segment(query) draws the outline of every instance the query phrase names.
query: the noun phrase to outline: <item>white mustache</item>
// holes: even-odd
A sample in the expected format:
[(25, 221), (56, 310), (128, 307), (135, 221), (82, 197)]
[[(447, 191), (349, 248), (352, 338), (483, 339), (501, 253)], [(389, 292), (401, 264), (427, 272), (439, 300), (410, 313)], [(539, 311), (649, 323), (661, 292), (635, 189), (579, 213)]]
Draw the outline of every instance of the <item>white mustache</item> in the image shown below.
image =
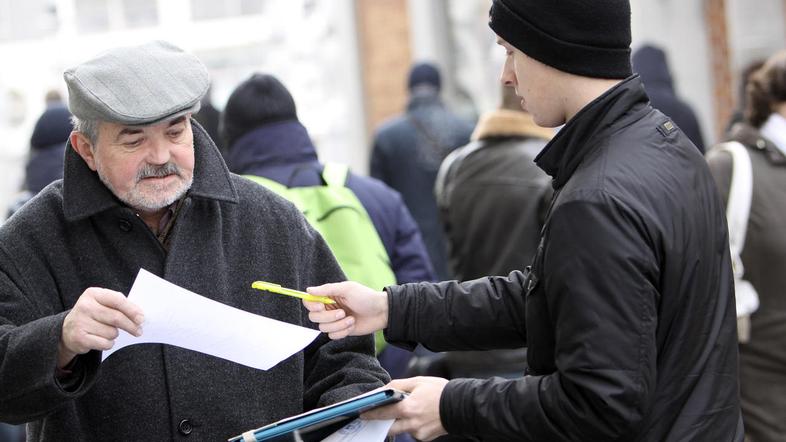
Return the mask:
[(174, 174), (180, 176), (181, 176), (179, 167), (175, 164), (171, 162), (168, 162), (162, 165), (155, 165), (147, 164), (140, 169), (137, 174), (136, 181), (138, 182), (145, 178), (156, 177), (163, 177)]

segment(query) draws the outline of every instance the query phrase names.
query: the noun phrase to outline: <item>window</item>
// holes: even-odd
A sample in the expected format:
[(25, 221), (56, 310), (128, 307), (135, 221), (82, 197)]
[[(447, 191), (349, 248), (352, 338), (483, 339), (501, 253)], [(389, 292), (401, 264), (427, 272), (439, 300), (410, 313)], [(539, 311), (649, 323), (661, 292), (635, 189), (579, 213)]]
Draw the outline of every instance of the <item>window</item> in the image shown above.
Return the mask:
[(123, 8), (124, 24), (126, 28), (137, 28), (154, 26), (158, 24), (158, 12), (156, 0), (122, 0)]
[(109, 6), (107, 0), (75, 0), (76, 25), (79, 32), (86, 33), (105, 31), (109, 29)]
[(158, 25), (158, 15), (157, 0), (75, 0), (77, 28), (81, 33), (90, 33), (121, 29), (140, 28)]
[(0, 42), (44, 37), (54, 34), (58, 28), (57, 13), (54, 0), (27, 0), (23, 1), (13, 0), (0, 0)]
[(266, 0), (191, 0), (192, 19), (197, 20), (204, 20), (217, 19), (238, 16), (260, 14), (265, 11)]

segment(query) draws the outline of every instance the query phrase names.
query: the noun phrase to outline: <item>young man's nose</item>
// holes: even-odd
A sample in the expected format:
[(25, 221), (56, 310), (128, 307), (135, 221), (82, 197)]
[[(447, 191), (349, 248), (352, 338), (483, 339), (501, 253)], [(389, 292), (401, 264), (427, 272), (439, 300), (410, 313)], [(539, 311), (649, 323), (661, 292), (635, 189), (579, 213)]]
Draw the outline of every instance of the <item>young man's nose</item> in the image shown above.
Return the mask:
[(505, 63), (502, 70), (500, 77), (500, 81), (504, 86), (511, 87), (516, 87), (516, 79), (514, 70), (512, 68), (510, 59), (508, 58)]

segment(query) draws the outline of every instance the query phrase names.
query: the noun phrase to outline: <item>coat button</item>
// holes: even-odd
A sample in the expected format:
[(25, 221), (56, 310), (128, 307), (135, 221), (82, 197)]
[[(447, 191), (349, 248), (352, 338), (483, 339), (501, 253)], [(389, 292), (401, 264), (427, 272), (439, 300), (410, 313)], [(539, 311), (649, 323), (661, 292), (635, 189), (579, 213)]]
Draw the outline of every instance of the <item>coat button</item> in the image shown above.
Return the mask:
[(121, 231), (125, 232), (129, 232), (131, 231), (133, 226), (132, 225), (130, 221), (126, 219), (120, 219), (118, 222), (118, 226)]
[(191, 423), (188, 419), (183, 419), (185, 420), (181, 420), (178, 426), (178, 430), (181, 434), (185, 435), (189, 435), (193, 430), (193, 427)]

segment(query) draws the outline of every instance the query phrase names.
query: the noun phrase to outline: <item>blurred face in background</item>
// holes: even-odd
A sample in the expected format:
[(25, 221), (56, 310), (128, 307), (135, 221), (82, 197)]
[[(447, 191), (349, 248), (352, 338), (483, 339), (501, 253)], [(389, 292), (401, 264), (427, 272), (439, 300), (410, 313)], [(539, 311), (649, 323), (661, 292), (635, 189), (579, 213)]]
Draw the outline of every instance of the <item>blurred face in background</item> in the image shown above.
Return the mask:
[(74, 132), (71, 136), (71, 143), (90, 168), (98, 173), (100, 179), (118, 198), (130, 207), (145, 213), (154, 213), (167, 207), (182, 197), (191, 186), (193, 179), (194, 159), (193, 136), (189, 114), (169, 121), (147, 126), (129, 126), (106, 122), (101, 122), (94, 147), (82, 133)]
[(562, 93), (560, 86), (560, 79), (564, 76), (562, 72), (544, 64), (528, 56), (498, 36), (497, 43), (505, 49), (506, 56), (500, 80), (505, 86), (514, 88), (517, 96), (521, 98), (521, 107), (533, 115), (535, 123), (542, 127), (556, 127), (565, 123), (566, 117), (565, 103), (561, 99)]

